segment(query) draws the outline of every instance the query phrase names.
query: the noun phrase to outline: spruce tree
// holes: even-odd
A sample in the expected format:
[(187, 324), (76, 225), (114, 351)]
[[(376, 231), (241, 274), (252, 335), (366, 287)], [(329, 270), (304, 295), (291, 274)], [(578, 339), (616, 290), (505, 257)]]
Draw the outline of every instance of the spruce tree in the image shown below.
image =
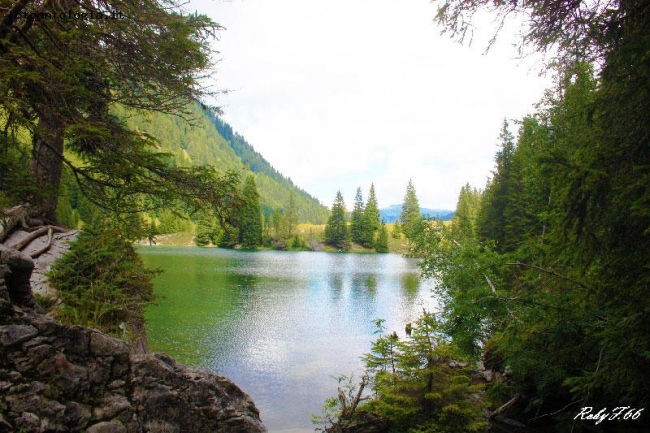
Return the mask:
[(461, 188), (458, 199), (455, 214), (452, 220), (452, 233), (458, 238), (474, 237), (476, 234), (476, 228), (481, 196), (480, 192), (473, 188), (468, 183)]
[(287, 215), (287, 238), (292, 238), (297, 230), (298, 220), (298, 215), (295, 195), (292, 189), (289, 196), (289, 203)]
[(422, 222), (423, 220), (421, 215), (419, 203), (412, 180), (409, 180), (406, 191), (403, 205), (400, 219), (403, 233), (410, 241), (414, 241), (416, 237), (422, 230)]
[(365, 223), (364, 212), (364, 206), (361, 188), (359, 186), (356, 192), (354, 208), (351, 214), (351, 225), (350, 229), (351, 239), (354, 243), (362, 244), (364, 240)]
[(242, 247), (248, 249), (252, 249), (262, 245), (262, 216), (260, 202), (260, 197), (255, 182), (255, 176), (252, 174), (246, 177), (242, 191), (242, 195), (243, 203), (239, 212), (239, 242)]
[(396, 220), (393, 225), (392, 233), (391, 234), (394, 239), (399, 239), (401, 238), (402, 230), (401, 224), (399, 220)]
[(326, 225), (324, 236), (325, 243), (341, 250), (348, 250), (350, 245), (349, 232), (345, 218), (345, 205), (343, 197), (340, 191), (338, 191), (332, 207), (331, 214)]
[(181, 13), (182, 3), (175, 0), (111, 1), (110, 9), (121, 15), (118, 19), (85, 20), (81, 19), (33, 19), (38, 14), (59, 14), (71, 12), (105, 14), (107, 2), (81, 0), (46, 2), (24, 1), (4, 2), (0, 12), (0, 75), (11, 78), (0, 80), (1, 140), (2, 148), (25, 145), (17, 140), (7, 140), (15, 130), (29, 131), (31, 144), (31, 186), (37, 187), (21, 198), (30, 205), (32, 216), (56, 222), (57, 197), (64, 165), (70, 168), (83, 193), (95, 204), (119, 213), (141, 211), (136, 196), (149, 195), (157, 198), (149, 204), (159, 208), (184, 202), (194, 208), (204, 206), (227, 208), (238, 183), (232, 176), (221, 177), (207, 167), (181, 168), (173, 166), (166, 155), (156, 151), (156, 141), (148, 134), (131, 130), (111, 115), (110, 108), (117, 104), (136, 109), (188, 115), (188, 103), (212, 94), (201, 84), (204, 73), (211, 65), (211, 40), (219, 26), (206, 16)]
[(196, 224), (195, 244), (198, 246), (218, 245), (221, 239), (222, 231), (215, 216), (207, 210), (201, 210), (197, 215), (195, 220)]
[(379, 253), (385, 253), (389, 252), (388, 237), (388, 233), (386, 225), (382, 221), (379, 231), (375, 245), (375, 250)]
[(380, 227), (381, 223), (377, 200), (374, 187), (374, 184), (371, 184), (368, 200), (363, 215), (363, 238), (362, 243), (365, 247), (372, 248), (375, 246), (375, 233)]

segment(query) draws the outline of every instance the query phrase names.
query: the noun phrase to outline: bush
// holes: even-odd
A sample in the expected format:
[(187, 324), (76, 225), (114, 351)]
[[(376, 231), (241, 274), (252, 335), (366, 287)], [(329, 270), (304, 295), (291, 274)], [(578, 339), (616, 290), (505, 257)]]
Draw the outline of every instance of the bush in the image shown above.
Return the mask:
[(113, 335), (120, 335), (123, 331), (121, 325), (143, 317), (145, 305), (153, 300), (152, 276), (157, 272), (145, 269), (141, 259), (131, 244), (124, 240), (117, 230), (109, 229), (85, 228), (66, 255), (54, 263), (48, 275), (50, 284), (59, 292), (63, 303), (56, 312), (56, 316), (63, 322), (96, 328)]

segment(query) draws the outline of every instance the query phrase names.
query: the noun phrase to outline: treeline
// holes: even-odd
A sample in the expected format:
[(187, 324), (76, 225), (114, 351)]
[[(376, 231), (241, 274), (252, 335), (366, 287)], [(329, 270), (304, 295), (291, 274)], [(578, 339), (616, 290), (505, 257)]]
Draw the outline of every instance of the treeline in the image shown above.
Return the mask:
[[(337, 192), (324, 232), (324, 243), (341, 251), (348, 251), (353, 243), (367, 249), (373, 249), (377, 252), (382, 253), (389, 252), (389, 235), (387, 226), (380, 216), (374, 184), (370, 186), (368, 200), (364, 203), (361, 187), (357, 188), (353, 211), (348, 215), (343, 197), (340, 191)], [(393, 225), (391, 236), (396, 239), (400, 239), (403, 235), (409, 240), (414, 240), (416, 236), (422, 229), (424, 221), (412, 181), (409, 180), (399, 221)]]
[(284, 250), (300, 250), (313, 249), (320, 240), (311, 234), (306, 238), (298, 232), (298, 211), (294, 193), (290, 192), (288, 204), (283, 208), (277, 208), (272, 212), (264, 212), (256, 182), (256, 176), (251, 174), (246, 177), (241, 188), (241, 201), (234, 205), (234, 210), (228, 219), (224, 221), (219, 219), (219, 215), (209, 211), (204, 211), (198, 215), (195, 242), (199, 246), (206, 246), (210, 245), (228, 248), (256, 249), (262, 247)]

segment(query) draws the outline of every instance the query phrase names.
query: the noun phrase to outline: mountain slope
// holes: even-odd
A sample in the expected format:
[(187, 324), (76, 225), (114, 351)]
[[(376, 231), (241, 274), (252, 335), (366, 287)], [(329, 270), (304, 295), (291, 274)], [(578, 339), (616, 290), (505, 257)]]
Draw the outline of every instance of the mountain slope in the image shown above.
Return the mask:
[(329, 211), (314, 198), (276, 170), (240, 135), (232, 130), (232, 127), (218, 117), (200, 108), (198, 104), (190, 106), (192, 115), (191, 123), (179, 117), (154, 113), (144, 115), (131, 113), (120, 107), (114, 108), (114, 114), (125, 121), (130, 129), (146, 132), (158, 139), (161, 151), (171, 153), (177, 165), (211, 165), (220, 170), (232, 170), (255, 173), (257, 186), (261, 196), (261, 201), (264, 212), (268, 215), (274, 208), (288, 208), (290, 192), (294, 194), (300, 222), (324, 223)]

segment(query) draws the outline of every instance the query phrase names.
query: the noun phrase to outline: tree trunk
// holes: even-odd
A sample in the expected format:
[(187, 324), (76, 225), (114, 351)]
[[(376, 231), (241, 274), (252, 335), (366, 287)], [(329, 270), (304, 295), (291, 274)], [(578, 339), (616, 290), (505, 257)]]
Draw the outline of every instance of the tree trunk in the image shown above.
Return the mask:
[(34, 133), (31, 169), (39, 191), (36, 196), (31, 198), (33, 205), (39, 209), (40, 216), (50, 223), (56, 223), (56, 209), (63, 162), (64, 130), (64, 123), (61, 117), (49, 107), (45, 106), (40, 111), (38, 130)]

